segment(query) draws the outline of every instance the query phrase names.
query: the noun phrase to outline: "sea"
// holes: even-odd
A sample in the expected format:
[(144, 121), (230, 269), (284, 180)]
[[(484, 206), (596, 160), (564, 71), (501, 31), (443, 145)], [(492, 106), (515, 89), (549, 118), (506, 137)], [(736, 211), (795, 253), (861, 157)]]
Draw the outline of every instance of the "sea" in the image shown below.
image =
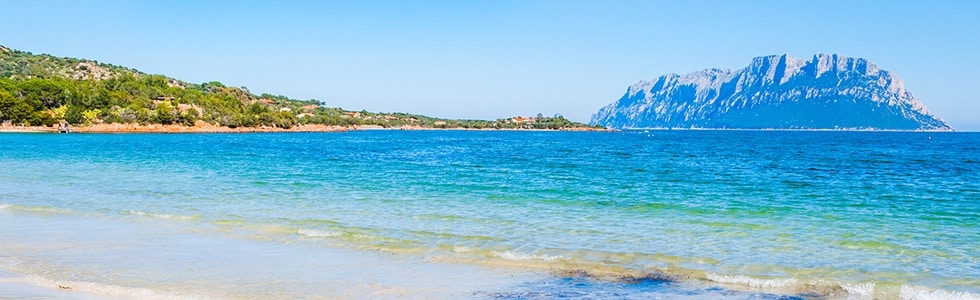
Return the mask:
[(735, 131), (623, 131), (599, 132), (528, 131), (380, 130), (320, 133), (170, 134), (88, 134), (0, 133), (0, 299), (980, 299), (980, 133), (948, 132)]

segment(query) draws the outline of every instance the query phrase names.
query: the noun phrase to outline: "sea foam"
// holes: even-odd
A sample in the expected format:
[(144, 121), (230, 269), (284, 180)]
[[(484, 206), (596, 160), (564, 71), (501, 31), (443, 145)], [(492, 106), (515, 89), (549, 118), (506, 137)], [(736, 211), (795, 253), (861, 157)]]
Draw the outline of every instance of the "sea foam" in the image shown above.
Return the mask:
[(296, 233), (303, 236), (310, 238), (331, 238), (338, 237), (342, 235), (342, 233), (334, 231), (299, 228)]
[(186, 220), (192, 220), (198, 218), (193, 216), (185, 216), (169, 214), (150, 213), (139, 210), (131, 210), (125, 211), (120, 213), (124, 214), (162, 219)]
[(876, 288), (877, 284), (870, 282), (864, 283), (839, 283), (838, 285), (850, 295), (850, 296), (867, 297), (873, 296)]
[(506, 251), (502, 252), (495, 252), (494, 256), (504, 259), (511, 260), (533, 260), (552, 261), (565, 258), (564, 256), (556, 255), (542, 255), (521, 253), (517, 253), (510, 251)]
[(111, 297), (117, 297), (137, 299), (151, 299), (149, 300), (162, 299), (194, 300), (203, 299), (210, 299), (209, 297), (173, 294), (165, 294), (149, 289), (128, 287), (81, 281), (58, 281), (34, 275), (25, 276), (25, 281), (29, 284), (54, 289), (69, 290)]
[(916, 300), (980, 300), (980, 294), (966, 292), (950, 291), (939, 289), (933, 290), (914, 287), (906, 285), (902, 285), (900, 289), (899, 299)]
[(711, 273), (706, 273), (706, 277), (708, 280), (720, 283), (735, 284), (753, 288), (762, 288), (766, 289), (785, 288), (797, 285), (800, 283), (795, 279), (789, 278), (776, 278), (770, 279), (756, 278), (743, 275), (726, 275)]

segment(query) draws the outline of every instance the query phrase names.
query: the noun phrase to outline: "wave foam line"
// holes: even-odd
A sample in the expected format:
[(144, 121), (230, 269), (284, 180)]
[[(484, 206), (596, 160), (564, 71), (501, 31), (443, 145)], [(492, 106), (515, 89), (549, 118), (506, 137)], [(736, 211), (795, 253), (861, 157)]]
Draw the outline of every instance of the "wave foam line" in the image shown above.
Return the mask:
[(495, 256), (503, 259), (512, 260), (519, 260), (517, 261), (526, 260), (533, 260), (548, 261), (552, 261), (565, 258), (564, 256), (556, 255), (558, 256), (548, 255), (541, 255), (521, 253), (517, 253), (510, 251), (505, 251), (503, 252), (496, 252), (492, 254)]
[(57, 281), (34, 275), (25, 276), (25, 281), (29, 284), (41, 287), (82, 292), (104, 296), (113, 297), (119, 297), (137, 299), (162, 300), (166, 299), (189, 300), (203, 300), (212, 298), (201, 296), (192, 296), (172, 294), (161, 294), (149, 289), (128, 287), (80, 281)]
[(76, 212), (69, 209), (58, 208), (47, 206), (29, 206), (13, 204), (3, 203), (0, 206), (0, 211), (12, 211), (28, 213), (41, 214), (71, 214)]
[(753, 288), (776, 289), (784, 288), (799, 285), (798, 280), (791, 278), (775, 278), (771, 279), (755, 278), (743, 275), (726, 275), (711, 273), (706, 273), (706, 279), (715, 282), (729, 284), (735, 284)]
[(456, 256), (430, 258), (430, 260), (462, 263), (548, 270), (560, 276), (582, 276), (602, 281), (627, 282), (640, 278), (655, 278), (659, 280), (686, 282), (694, 282), (736, 290), (769, 292), (785, 295), (808, 295), (820, 298), (841, 299), (961, 299), (980, 300), (973, 294), (958, 292), (905, 289), (904, 294), (899, 295), (899, 285), (894, 285), (872, 281), (850, 282), (827, 278), (762, 277), (740, 274), (723, 274), (708, 272), (702, 270), (673, 267), (649, 266), (645, 268), (632, 268), (620, 265), (612, 265), (601, 261), (583, 260), (574, 256), (545, 255), (504, 251), (490, 251), (478, 248), (457, 245), (448, 248)]
[(905, 285), (902, 285), (899, 294), (899, 298), (905, 300), (980, 300), (980, 294), (965, 292), (941, 290), (942, 289), (933, 290), (918, 288)]
[(876, 288), (877, 284), (872, 282), (868, 282), (864, 283), (837, 283), (849, 295), (863, 297), (870, 297), (874, 295)]
[(299, 228), (296, 233), (303, 236), (310, 238), (330, 238), (341, 237), (342, 233), (334, 231)]
[(841, 297), (848, 299), (875, 299), (883, 297), (889, 299), (897, 298), (895, 294), (888, 296), (886, 291), (878, 289), (878, 284), (874, 282), (853, 283), (822, 279), (774, 278), (761, 278), (738, 274), (734, 275), (719, 274), (706, 272), (703, 279), (709, 282), (737, 289), (759, 290), (790, 295), (795, 294), (813, 294), (833, 298)]
[(140, 210), (130, 210), (126, 211), (120, 213), (124, 214), (155, 218), (164, 219), (187, 220), (192, 220), (198, 218), (193, 216), (185, 216), (169, 214), (161, 214), (144, 212)]
[(712, 282), (728, 285), (733, 285), (747, 288), (781, 292), (789, 294), (804, 293), (816, 293), (820, 295), (833, 297), (840, 296), (849, 299), (891, 299), (914, 300), (980, 300), (980, 294), (960, 291), (952, 291), (940, 289), (932, 289), (902, 285), (897, 290), (892, 286), (880, 286), (876, 282), (853, 283), (819, 279), (809, 280), (803, 280), (792, 278), (757, 278), (744, 275), (729, 275), (706, 273), (704, 278)]

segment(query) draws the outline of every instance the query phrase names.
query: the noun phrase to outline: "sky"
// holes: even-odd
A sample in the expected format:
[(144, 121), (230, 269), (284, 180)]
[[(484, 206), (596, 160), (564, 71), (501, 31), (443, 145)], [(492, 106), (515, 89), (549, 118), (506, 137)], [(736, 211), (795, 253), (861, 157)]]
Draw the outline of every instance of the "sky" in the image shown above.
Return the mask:
[(747, 66), (753, 57), (780, 54), (807, 59), (818, 53), (835, 53), (851, 57), (862, 57), (898, 75), (931, 112), (950, 123), (957, 130), (980, 131), (980, 93), (973, 90), (980, 82), (980, 1), (833, 1), (714, 1), (596, 0), (350, 1), (62, 1), (7, 1), (0, 5), (0, 45), (37, 54), (91, 59), (196, 83), (218, 81), (230, 86), (243, 86), (257, 94), (267, 93), (299, 99), (317, 99), (332, 107), (379, 112), (407, 112), (446, 118), (494, 119), (521, 115), (560, 114), (574, 121), (587, 122), (599, 108), (620, 99), (629, 85), (670, 73), (686, 74), (708, 68), (739, 69)]

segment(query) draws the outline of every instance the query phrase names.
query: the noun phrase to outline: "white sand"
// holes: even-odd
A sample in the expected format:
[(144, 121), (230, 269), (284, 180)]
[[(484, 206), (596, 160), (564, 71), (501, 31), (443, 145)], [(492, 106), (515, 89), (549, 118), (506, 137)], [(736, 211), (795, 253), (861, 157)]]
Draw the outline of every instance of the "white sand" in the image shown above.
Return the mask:
[(11, 273), (0, 271), (0, 299), (70, 299), (93, 300), (98, 300), (119, 299), (92, 294), (86, 292), (69, 289), (64, 289), (53, 287), (47, 287), (35, 285), (25, 278)]

